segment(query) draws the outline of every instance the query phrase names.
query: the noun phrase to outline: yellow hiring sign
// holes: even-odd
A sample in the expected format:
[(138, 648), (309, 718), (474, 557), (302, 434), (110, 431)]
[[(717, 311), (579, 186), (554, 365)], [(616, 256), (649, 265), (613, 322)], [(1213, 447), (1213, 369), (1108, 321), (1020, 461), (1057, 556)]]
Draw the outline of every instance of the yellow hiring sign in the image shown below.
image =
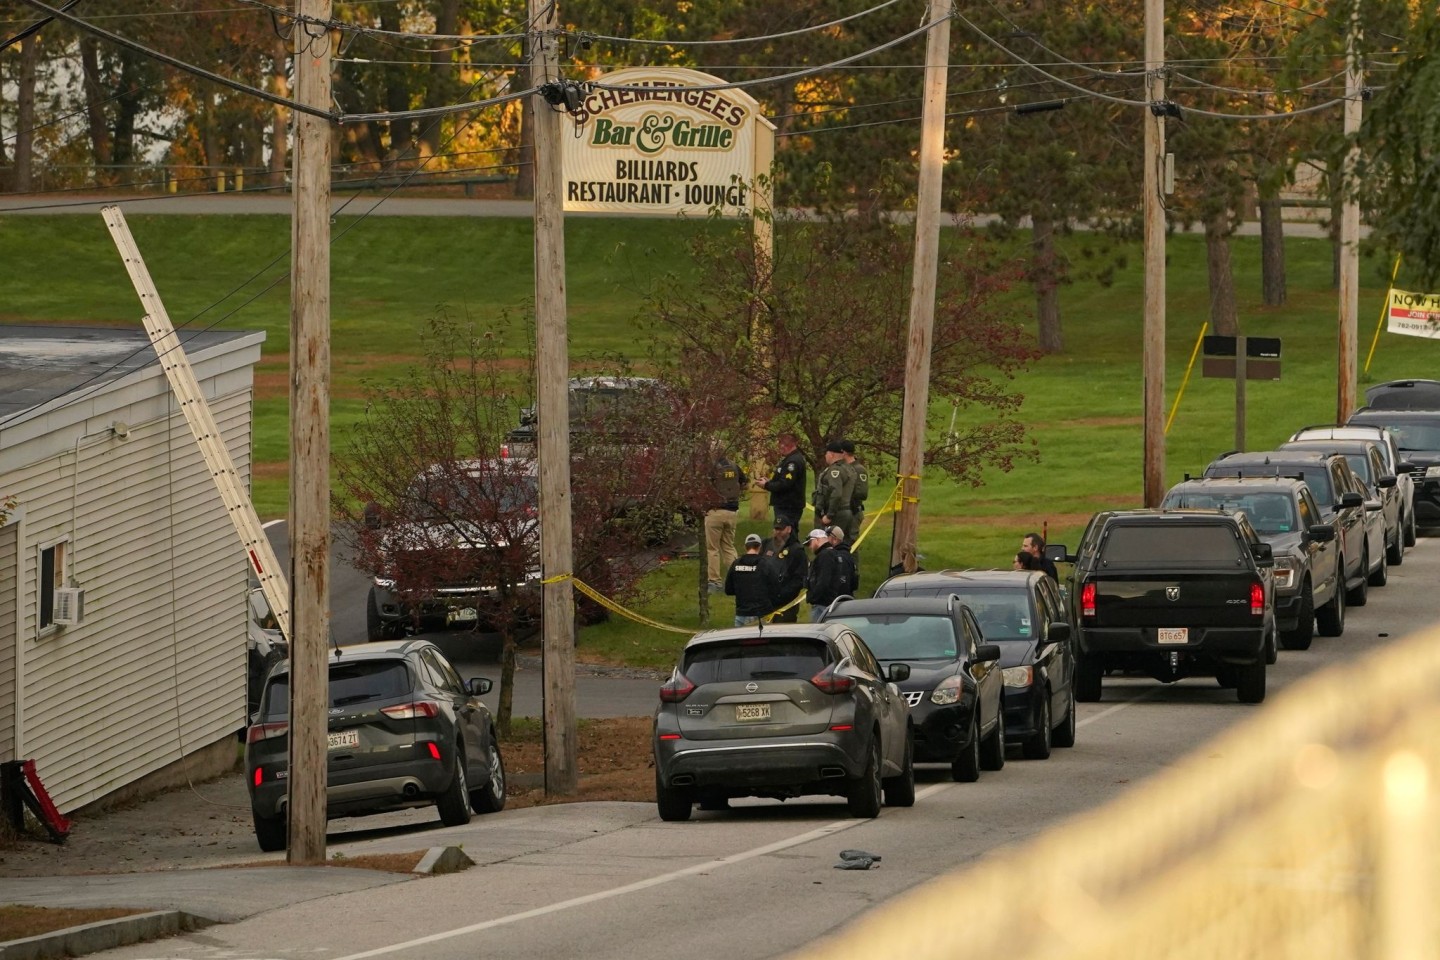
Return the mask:
[(564, 139), (565, 211), (653, 215), (708, 214), (713, 208), (734, 216), (754, 212), (757, 205), (752, 193), (757, 173), (767, 175), (773, 155), (774, 126), (761, 115), (759, 102), (739, 89), (712, 89), (726, 81), (694, 70), (675, 68), (633, 68), (613, 72), (594, 82), (580, 109), (566, 117), (571, 135)]
[(1391, 288), (1388, 297), (1388, 332), (1432, 339), (1440, 338), (1440, 294), (1417, 293)]

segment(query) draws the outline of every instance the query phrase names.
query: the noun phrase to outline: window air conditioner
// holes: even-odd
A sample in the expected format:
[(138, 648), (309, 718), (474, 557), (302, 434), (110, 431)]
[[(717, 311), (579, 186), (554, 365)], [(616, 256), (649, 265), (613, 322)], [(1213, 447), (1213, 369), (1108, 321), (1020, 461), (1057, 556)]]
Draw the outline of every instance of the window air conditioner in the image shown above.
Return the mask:
[(53, 598), (53, 622), (58, 625), (78, 625), (83, 622), (84, 612), (84, 589), (80, 588), (55, 588)]

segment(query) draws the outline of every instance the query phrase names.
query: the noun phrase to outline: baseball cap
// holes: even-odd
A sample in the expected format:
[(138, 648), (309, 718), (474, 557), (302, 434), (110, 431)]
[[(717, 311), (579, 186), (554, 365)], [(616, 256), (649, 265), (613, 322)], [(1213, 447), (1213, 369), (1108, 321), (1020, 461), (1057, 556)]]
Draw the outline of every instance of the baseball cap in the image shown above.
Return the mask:
[(793, 527), (793, 523), (789, 518), (782, 515), (777, 517), (776, 518), (773, 523), (773, 528), (778, 530), (784, 527)]
[(758, 546), (762, 545), (763, 541), (759, 535), (753, 533), (748, 535), (747, 535), (744, 542), (746, 547), (753, 546)]
[(825, 530), (817, 528), (811, 530), (807, 536), (807, 541), (817, 539), (828, 539), (829, 535)]
[(828, 536), (842, 542), (845, 536), (845, 532), (843, 528), (837, 525), (834, 525), (829, 528)]
[(825, 448), (827, 452), (840, 453), (844, 453), (842, 441), (835, 440), (828, 443)]

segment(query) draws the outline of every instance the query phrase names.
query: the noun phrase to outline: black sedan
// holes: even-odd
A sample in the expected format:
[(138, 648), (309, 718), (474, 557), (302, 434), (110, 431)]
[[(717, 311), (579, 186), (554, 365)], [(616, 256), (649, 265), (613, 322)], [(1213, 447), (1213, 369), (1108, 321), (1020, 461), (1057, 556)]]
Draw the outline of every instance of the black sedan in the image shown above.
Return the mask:
[(894, 577), (880, 586), (875, 597), (957, 596), (975, 613), (985, 641), (1000, 645), (1004, 692), (1004, 709), (1007, 742), (1022, 746), (1025, 758), (1047, 759), (1053, 746), (1072, 747), (1076, 737), (1076, 716), (1074, 691), (1075, 657), (1068, 612), (1055, 581), (1039, 571), (998, 571), (968, 570), (919, 573)]
[(983, 642), (981, 631), (971, 611), (956, 598), (924, 598), (839, 600), (826, 611), (824, 623), (841, 623), (857, 632), (881, 664), (892, 670), (902, 663), (909, 666), (909, 675), (897, 683), (909, 706), (914, 728), (915, 761), (950, 763), (954, 779), (967, 783), (978, 779), (981, 770), (1001, 770), (1005, 761), (1005, 718), (1001, 708), (1002, 679), (1000, 667), (1001, 647)]

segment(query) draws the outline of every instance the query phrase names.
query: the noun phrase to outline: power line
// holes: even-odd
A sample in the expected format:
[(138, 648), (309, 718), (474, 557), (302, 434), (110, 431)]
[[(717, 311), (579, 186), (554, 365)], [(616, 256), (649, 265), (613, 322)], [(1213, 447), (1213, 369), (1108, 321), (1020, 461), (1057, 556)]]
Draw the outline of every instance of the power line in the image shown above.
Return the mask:
[(757, 36), (698, 40), (656, 39), (612, 36), (581, 31), (568, 32), (564, 35), (576, 39), (602, 40), (607, 42), (640, 45), (690, 47), (728, 45), (763, 42), (797, 36), (831, 28), (869, 15), (894, 5), (901, 0), (886, 0), (865, 10), (823, 23), (778, 33)]

